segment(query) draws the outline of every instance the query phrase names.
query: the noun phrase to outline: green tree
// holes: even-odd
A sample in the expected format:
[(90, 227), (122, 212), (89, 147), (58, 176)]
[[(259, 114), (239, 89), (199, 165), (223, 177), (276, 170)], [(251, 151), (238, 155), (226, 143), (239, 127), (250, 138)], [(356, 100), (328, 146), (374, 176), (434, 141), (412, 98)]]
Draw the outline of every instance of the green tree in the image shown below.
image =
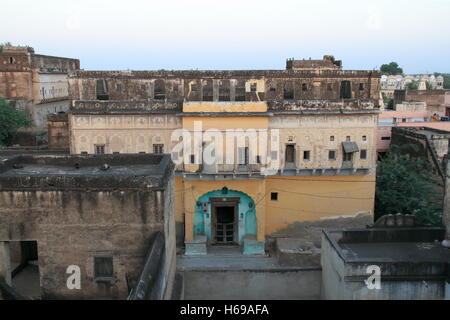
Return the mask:
[(386, 108), (392, 109), (394, 106), (394, 100), (395, 99), (391, 98), (384, 93), (382, 93), (383, 100)]
[(407, 83), (406, 88), (409, 90), (418, 90), (419, 87), (419, 83), (417, 81), (414, 81)]
[(25, 112), (17, 110), (13, 107), (4, 99), (0, 97), (0, 146), (4, 146), (9, 144), (14, 134), (18, 128), (31, 126), (31, 122), (28, 118)]
[(394, 62), (390, 62), (389, 64), (383, 64), (380, 69), (381, 73), (385, 75), (398, 75), (403, 74), (403, 69), (399, 67), (398, 63)]
[(411, 214), (417, 216), (420, 222), (427, 225), (437, 226), (441, 224), (441, 218), (443, 207), (443, 193), (438, 184), (433, 178), (431, 167), (427, 159), (423, 157), (414, 157), (410, 154), (420, 154), (416, 145), (406, 144), (400, 147), (396, 146), (392, 146), (392, 151), (379, 162), (376, 187), (375, 208), (376, 219), (389, 214)]

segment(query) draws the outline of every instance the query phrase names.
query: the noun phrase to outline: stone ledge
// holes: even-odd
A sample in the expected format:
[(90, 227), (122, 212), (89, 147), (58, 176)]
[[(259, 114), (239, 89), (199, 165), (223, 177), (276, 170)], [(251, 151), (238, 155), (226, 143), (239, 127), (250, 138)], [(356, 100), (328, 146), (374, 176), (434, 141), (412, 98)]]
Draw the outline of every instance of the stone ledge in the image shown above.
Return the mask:
[(246, 235), (244, 238), (243, 254), (246, 255), (265, 255), (265, 241), (257, 241), (255, 235)]
[(207, 239), (206, 235), (196, 235), (193, 241), (186, 241), (185, 244), (185, 255), (187, 256), (206, 255), (207, 253)]

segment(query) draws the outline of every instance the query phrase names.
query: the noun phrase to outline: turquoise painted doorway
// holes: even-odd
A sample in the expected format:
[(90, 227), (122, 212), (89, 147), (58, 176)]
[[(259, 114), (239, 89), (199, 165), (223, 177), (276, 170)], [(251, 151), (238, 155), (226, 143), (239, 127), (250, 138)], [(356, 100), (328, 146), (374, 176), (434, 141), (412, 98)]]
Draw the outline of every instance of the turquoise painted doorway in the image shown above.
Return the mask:
[(240, 191), (230, 190), (226, 187), (221, 190), (217, 190), (209, 192), (198, 198), (196, 202), (193, 230), (194, 236), (206, 236), (207, 240), (210, 245), (220, 244), (233, 245), (231, 244), (243, 245), (245, 236), (257, 236), (257, 225), (255, 204), (252, 198)]

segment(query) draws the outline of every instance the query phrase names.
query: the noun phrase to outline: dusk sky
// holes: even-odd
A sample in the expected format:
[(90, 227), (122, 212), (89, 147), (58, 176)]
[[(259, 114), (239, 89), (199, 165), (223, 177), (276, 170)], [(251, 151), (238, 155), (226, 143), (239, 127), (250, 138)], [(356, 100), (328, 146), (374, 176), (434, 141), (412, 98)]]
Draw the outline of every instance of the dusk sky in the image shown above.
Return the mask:
[(343, 61), (344, 69), (374, 69), (387, 62), (396, 61), (403, 67), (406, 73), (450, 72), (450, 0), (377, 0), (318, 0), (314, 1), (288, 0), (229, 0), (225, 1), (205, 0), (170, 0), (160, 1), (138, 0), (118, 1), (96, 0), (16, 0), (2, 2), (2, 18), (0, 22), (0, 42), (10, 41), (14, 44), (30, 45), (40, 54), (79, 58), (83, 69), (91, 70), (190, 69), (284, 69), (286, 57), (321, 59), (324, 54), (330, 54)]

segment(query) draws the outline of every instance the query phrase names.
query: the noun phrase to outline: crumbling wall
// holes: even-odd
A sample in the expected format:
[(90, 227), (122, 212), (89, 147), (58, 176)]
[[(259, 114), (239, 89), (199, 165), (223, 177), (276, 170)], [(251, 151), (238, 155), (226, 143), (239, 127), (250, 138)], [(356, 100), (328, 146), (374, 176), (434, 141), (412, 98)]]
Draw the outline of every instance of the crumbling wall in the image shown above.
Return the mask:
[(47, 116), (48, 130), (48, 149), (53, 150), (70, 150), (69, 139), (70, 135), (68, 121), (68, 114), (51, 114)]
[(35, 54), (31, 54), (31, 64), (32, 68), (39, 69), (40, 71), (53, 72), (67, 72), (73, 70), (80, 70), (80, 61), (77, 59), (68, 58), (51, 56)]
[[(57, 298), (76, 298), (84, 299), (107, 298), (124, 299), (128, 296), (129, 285), (136, 281), (141, 271), (151, 235), (157, 231), (164, 231), (164, 196), (162, 191), (138, 191), (134, 190), (98, 191), (85, 190), (75, 191), (43, 191), (32, 190), (28, 191), (4, 191), (0, 193), (0, 240), (5, 241), (13, 240), (18, 241), (32, 240), (38, 242), (39, 264), (43, 297), (48, 299)], [(94, 256), (112, 256), (115, 279), (108, 283), (96, 281), (94, 273)], [(81, 290), (69, 290), (66, 285), (67, 277), (66, 268), (74, 264), (81, 268)]]
[(8, 99), (16, 99), (31, 100), (33, 99), (32, 90), (32, 73), (24, 71), (16, 72), (4, 72), (0, 71), (0, 97)]
[(446, 92), (449, 92), (446, 90), (407, 90), (406, 92), (405, 101), (411, 101), (426, 102), (427, 105), (437, 105), (444, 104), (445, 102), (445, 96)]
[(106, 98), (97, 96), (97, 85), (107, 89), (107, 100), (150, 99), (185, 99), (189, 101), (255, 101), (293, 99), (297, 100), (328, 99), (337, 100), (341, 99), (341, 87), (342, 81), (349, 81), (351, 99), (379, 99), (379, 86), (380, 77), (379, 73), (370, 71), (352, 71), (332, 70), (270, 71), (246, 70), (244, 71), (103, 71), (81, 71), (73, 72), (69, 77), (70, 93), (72, 100), (96, 100)]

